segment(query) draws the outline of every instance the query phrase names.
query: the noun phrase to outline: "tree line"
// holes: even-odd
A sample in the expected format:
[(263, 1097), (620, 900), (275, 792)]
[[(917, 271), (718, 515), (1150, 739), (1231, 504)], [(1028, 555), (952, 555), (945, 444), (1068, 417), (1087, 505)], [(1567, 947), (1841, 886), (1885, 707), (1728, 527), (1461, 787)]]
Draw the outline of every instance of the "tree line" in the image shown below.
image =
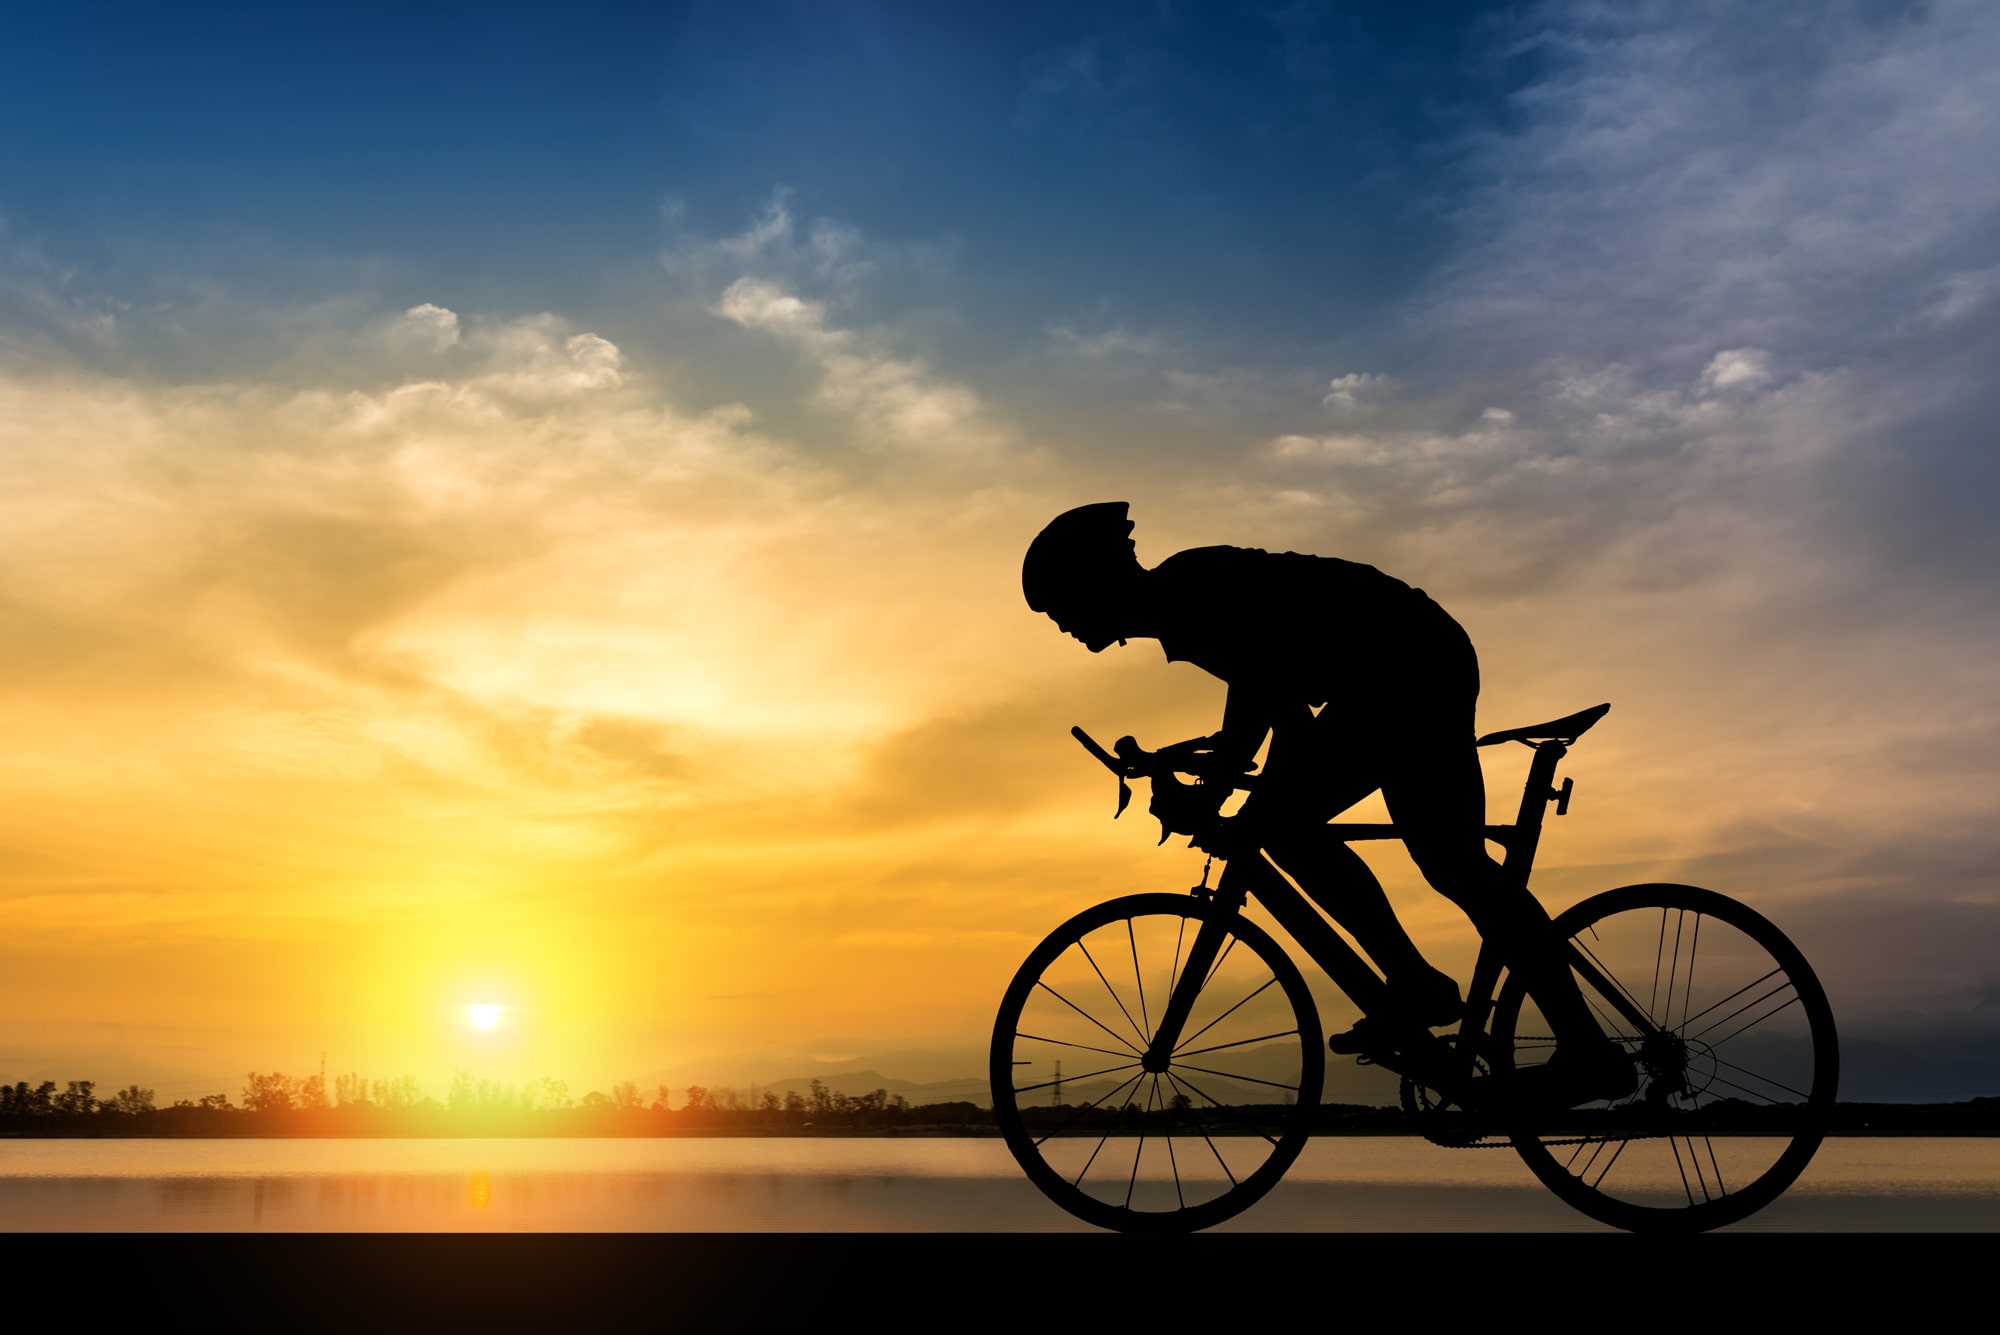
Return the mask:
[(551, 1077), (514, 1086), (459, 1071), (442, 1098), (427, 1095), (413, 1075), (382, 1081), (350, 1073), (336, 1076), (249, 1072), (236, 1103), (222, 1092), (159, 1106), (153, 1090), (133, 1085), (100, 1099), (93, 1081), (69, 1081), (59, 1093), (55, 1082), (0, 1084), (0, 1134), (154, 1136), (296, 1135), (303, 1136), (801, 1134), (832, 1131), (991, 1127), (991, 1110), (966, 1101), (915, 1105), (882, 1089), (859, 1095), (841, 1094), (815, 1078), (805, 1092), (688, 1086), (677, 1105), (668, 1086), (658, 1084), (649, 1094), (630, 1080), (573, 1098), (566, 1082)]

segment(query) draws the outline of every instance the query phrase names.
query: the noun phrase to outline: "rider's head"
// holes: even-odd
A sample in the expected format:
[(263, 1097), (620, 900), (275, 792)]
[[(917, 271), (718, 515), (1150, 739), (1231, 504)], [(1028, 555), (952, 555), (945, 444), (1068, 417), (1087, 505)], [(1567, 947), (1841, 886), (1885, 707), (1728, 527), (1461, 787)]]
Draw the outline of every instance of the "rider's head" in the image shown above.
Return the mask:
[(1065, 631), (1096, 652), (1136, 632), (1130, 624), (1135, 583), (1144, 572), (1137, 562), (1126, 501), (1090, 504), (1064, 512), (1049, 523), (1031, 543), (1022, 566), (1023, 591), (1030, 608), (1050, 616)]

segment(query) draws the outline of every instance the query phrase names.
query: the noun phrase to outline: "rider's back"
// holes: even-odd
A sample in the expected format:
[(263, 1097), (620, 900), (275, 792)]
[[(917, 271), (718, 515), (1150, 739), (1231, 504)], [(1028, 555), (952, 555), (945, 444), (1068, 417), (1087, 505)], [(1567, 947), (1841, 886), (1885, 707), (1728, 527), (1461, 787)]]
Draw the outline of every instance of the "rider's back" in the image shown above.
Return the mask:
[(1464, 634), (1426, 594), (1368, 565), (1329, 557), (1224, 546), (1190, 549), (1165, 559), (1151, 572), (1165, 624), (1159, 638), (1169, 661), (1188, 661), (1232, 685), (1256, 685), (1286, 698), (1318, 706), (1341, 696), (1359, 680), (1414, 666)]

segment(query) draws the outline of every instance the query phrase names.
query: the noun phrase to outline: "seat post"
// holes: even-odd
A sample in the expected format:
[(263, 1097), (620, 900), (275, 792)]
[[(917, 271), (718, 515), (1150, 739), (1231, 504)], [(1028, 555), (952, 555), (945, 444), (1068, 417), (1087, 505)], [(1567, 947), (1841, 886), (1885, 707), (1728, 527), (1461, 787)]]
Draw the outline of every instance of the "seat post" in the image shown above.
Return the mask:
[(1556, 799), (1558, 794), (1553, 785), (1556, 767), (1567, 754), (1567, 747), (1559, 738), (1536, 742), (1512, 837), (1505, 843), (1506, 853), (1502, 865), (1517, 873), (1525, 885), (1536, 853), (1548, 803)]

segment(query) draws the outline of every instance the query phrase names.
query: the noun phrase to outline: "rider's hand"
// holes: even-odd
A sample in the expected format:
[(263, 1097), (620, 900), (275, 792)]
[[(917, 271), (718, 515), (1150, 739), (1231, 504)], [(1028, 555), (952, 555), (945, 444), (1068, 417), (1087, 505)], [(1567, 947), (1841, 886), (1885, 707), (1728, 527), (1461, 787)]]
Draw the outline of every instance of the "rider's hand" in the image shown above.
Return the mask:
[(1192, 833), (1191, 842), (1192, 846), (1212, 856), (1228, 860), (1247, 844), (1253, 846), (1255, 842), (1240, 816), (1223, 817), (1217, 814), (1204, 829)]
[(1225, 752), (1218, 747), (1220, 736), (1204, 736), (1168, 745), (1154, 753), (1155, 758), (1175, 770), (1204, 777), (1226, 778), (1248, 771), (1254, 762)]
[(1169, 775), (1158, 775), (1153, 780), (1149, 812), (1162, 823), (1163, 837), (1170, 832), (1200, 837), (1218, 822), (1220, 809), (1232, 790), (1223, 785), (1185, 784)]

